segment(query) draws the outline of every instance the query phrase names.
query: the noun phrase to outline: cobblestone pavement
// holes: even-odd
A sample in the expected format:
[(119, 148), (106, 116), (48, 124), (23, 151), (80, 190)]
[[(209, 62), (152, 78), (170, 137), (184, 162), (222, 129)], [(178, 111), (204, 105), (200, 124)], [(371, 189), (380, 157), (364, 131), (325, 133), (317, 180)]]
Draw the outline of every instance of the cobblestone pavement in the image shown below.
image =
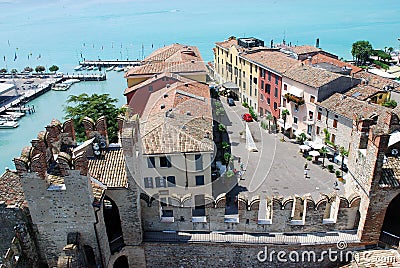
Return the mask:
[[(246, 142), (245, 138), (241, 137), (240, 132), (245, 130), (245, 123), (240, 116), (248, 110), (242, 106), (240, 102), (236, 102), (236, 106), (228, 106), (226, 102), (226, 98), (221, 97), (221, 101), (226, 112), (227, 116), (221, 119), (222, 123), (226, 125), (230, 139), (232, 154), (236, 157), (234, 162), (236, 170), (240, 170), (239, 158), (243, 165), (244, 169), (242, 180), (239, 180), (239, 186), (246, 190), (242, 193), (246, 195), (250, 198), (255, 195), (266, 196), (289, 196), (295, 194), (301, 196), (306, 194), (310, 194), (314, 200), (319, 199), (321, 193), (327, 194), (335, 191), (334, 184), (337, 180), (334, 173), (330, 173), (319, 165), (306, 160), (299, 152), (299, 145), (285, 137), (286, 142), (280, 141), (282, 134), (270, 134), (265, 130), (260, 127), (260, 123), (255, 121), (248, 123), (249, 127), (254, 139), (258, 152), (249, 152), (246, 147)], [(308, 178), (304, 177), (304, 163), (308, 161)], [(340, 190), (336, 190), (340, 193), (344, 192), (342, 183), (338, 182)], [(325, 165), (332, 164), (325, 158)], [(336, 169), (340, 167), (335, 165)]]

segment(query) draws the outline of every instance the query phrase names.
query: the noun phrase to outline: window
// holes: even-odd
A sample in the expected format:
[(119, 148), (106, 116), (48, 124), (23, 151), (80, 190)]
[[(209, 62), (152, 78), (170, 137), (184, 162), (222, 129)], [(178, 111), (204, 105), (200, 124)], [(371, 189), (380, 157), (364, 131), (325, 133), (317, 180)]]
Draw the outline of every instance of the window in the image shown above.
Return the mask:
[(195, 166), (197, 171), (199, 170), (203, 170), (203, 166), (202, 155), (200, 154), (196, 154), (195, 157)]
[(308, 117), (309, 120), (313, 120), (313, 113), (314, 112), (310, 111), (308, 113), (309, 116)]
[(287, 91), (287, 84), (284, 84), (284, 90)]
[(318, 112), (317, 117), (318, 120), (321, 120), (322, 115), (321, 112)]
[(298, 123), (298, 118), (297, 117), (293, 117), (293, 123), (296, 124)]
[(195, 176), (196, 184), (196, 186), (203, 185), (204, 185), (204, 175), (197, 175), (199, 176)]
[(274, 102), (274, 110), (277, 110), (277, 104), (278, 103)]
[(148, 89), (149, 92), (152, 92), (153, 90), (153, 86), (149, 86)]
[(144, 184), (145, 188), (153, 188), (153, 178), (151, 177), (144, 177)]
[(244, 80), (243, 83), (243, 89), (246, 89), (246, 84)]
[(268, 71), (268, 81), (271, 81), (271, 72)]
[(279, 83), (279, 78), (277, 74), (275, 74), (275, 84), (278, 85)]
[(162, 217), (173, 217), (173, 210), (164, 210), (163, 208), (162, 213)]
[(164, 177), (155, 177), (156, 187), (159, 188), (165, 188), (167, 187), (166, 182), (166, 178)]
[(264, 78), (265, 78), (265, 70), (261, 68), (260, 67), (261, 77)]
[(270, 98), (267, 98), (267, 104), (270, 105)]
[(252, 73), (252, 67), (253, 67), (252, 63), (250, 63), (250, 73)]
[(299, 111), (299, 106), (300, 105), (296, 104), (294, 106), (294, 111), (297, 112)]
[(260, 98), (263, 102), (264, 98), (264, 97), (261, 93)]
[(175, 177), (176, 176), (169, 176), (167, 177), (168, 187), (174, 187), (176, 186)]
[(331, 134), (331, 141), (334, 145), (335, 141), (335, 134)]
[(171, 167), (170, 157), (168, 156), (163, 156), (165, 157), (160, 157), (160, 167), (169, 167), (167, 168)]
[(266, 84), (266, 93), (269, 94), (270, 94), (270, 88), (271, 88), (270, 84)]
[(320, 128), (318, 125), (316, 128), (316, 134), (319, 135), (320, 133)]
[(155, 157), (149, 157), (148, 156), (147, 161), (148, 168), (155, 168)]
[(254, 77), (253, 79), (253, 83), (256, 84), (257, 84), (257, 77)]
[(274, 90), (274, 97), (277, 98), (278, 96), (278, 90), (276, 87)]
[(243, 71), (243, 77), (245, 77), (245, 71)]
[[(261, 118), (264, 114), (263, 109), (264, 108), (259, 108), (259, 113)], [(262, 95), (261, 94), (261, 96), (262, 96)]]
[(264, 82), (265, 81), (261, 80), (261, 90), (264, 90)]
[(315, 96), (311, 95), (310, 96), (310, 101), (311, 103), (315, 103)]
[(337, 128), (337, 121), (335, 118), (333, 121), (333, 127), (336, 128)]
[(312, 125), (308, 125), (307, 130), (307, 134), (310, 135), (312, 134)]

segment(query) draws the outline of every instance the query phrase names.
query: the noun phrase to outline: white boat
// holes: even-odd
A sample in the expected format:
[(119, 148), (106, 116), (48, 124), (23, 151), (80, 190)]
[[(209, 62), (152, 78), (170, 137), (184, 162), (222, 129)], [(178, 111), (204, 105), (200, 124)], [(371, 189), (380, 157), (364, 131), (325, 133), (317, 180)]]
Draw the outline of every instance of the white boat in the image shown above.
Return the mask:
[(19, 126), (18, 122), (13, 120), (6, 120), (1, 118), (0, 121), (0, 129), (6, 129), (15, 128)]
[(59, 91), (65, 91), (69, 89), (71, 85), (72, 84), (68, 84), (61, 83), (53, 85), (52, 90)]
[(112, 71), (115, 67), (116, 66), (113, 66), (106, 68), (107, 73), (108, 71)]
[(78, 79), (68, 79), (65, 81), (61, 83), (63, 84), (72, 85), (72, 84), (80, 82), (80, 80)]
[(93, 67), (93, 71), (99, 70), (99, 67), (95, 66)]
[(88, 66), (86, 70), (90, 71), (93, 70), (94, 66), (89, 66), (89, 68)]
[(8, 112), (7, 110), (6, 114), (14, 117), (15, 118), (22, 118), (20, 117), (25, 116), (25, 113), (17, 112)]
[(83, 66), (81, 65), (79, 65), (73, 68), (75, 69), (73, 70), (78, 71), (82, 70)]
[(114, 70), (118, 72), (124, 71), (124, 67), (118, 66), (119, 67), (115, 67)]

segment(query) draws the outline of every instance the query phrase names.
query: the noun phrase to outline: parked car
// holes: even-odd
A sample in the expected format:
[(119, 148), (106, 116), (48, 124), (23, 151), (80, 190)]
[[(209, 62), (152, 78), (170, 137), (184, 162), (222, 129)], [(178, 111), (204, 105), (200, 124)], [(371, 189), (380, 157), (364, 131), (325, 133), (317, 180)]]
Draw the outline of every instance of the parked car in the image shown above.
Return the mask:
[(229, 106), (234, 106), (235, 104), (234, 100), (231, 98), (227, 98), (227, 102)]
[(242, 119), (247, 122), (249, 122), (253, 121), (253, 120), (252, 116), (248, 113), (244, 113), (246, 114), (243, 114)]

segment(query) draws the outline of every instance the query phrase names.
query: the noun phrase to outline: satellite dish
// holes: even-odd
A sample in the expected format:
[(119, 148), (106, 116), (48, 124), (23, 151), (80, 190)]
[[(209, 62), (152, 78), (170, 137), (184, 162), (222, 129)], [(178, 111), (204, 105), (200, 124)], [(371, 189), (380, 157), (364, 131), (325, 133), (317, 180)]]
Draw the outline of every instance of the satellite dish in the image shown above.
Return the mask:
[(392, 155), (397, 156), (399, 152), (398, 149), (392, 149), (391, 151)]
[(99, 143), (93, 143), (93, 149), (95, 150), (99, 150), (100, 148), (98, 144)]
[(100, 151), (99, 150), (95, 150), (94, 153), (97, 157), (98, 156), (100, 155)]

